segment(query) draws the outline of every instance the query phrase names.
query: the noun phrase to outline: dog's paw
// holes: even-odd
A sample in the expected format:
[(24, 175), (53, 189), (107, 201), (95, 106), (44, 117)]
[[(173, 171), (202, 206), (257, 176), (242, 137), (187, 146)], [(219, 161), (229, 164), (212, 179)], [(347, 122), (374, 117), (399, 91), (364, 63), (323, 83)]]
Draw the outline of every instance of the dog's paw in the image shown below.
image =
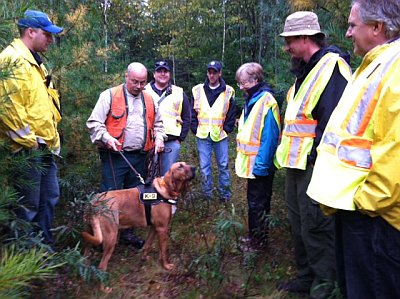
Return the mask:
[(164, 263), (163, 265), (164, 269), (168, 270), (168, 271), (173, 269), (174, 268), (174, 264), (170, 263)]

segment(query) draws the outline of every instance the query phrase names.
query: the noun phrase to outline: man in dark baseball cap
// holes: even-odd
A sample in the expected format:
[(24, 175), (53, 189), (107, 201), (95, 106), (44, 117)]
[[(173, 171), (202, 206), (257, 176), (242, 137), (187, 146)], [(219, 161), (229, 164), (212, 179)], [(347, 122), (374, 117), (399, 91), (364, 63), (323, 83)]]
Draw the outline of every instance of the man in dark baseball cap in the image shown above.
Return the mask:
[(222, 66), (221, 62), (217, 61), (218, 60), (214, 60), (212, 61), (208, 64), (207, 69), (214, 69), (215, 71), (220, 72), (222, 70)]
[(207, 65), (207, 76), (205, 82), (197, 85), (192, 88), (193, 102), (192, 111), (191, 130), (196, 136), (201, 176), (201, 187), (205, 199), (210, 200), (216, 195), (213, 190), (212, 155), (214, 151), (218, 172), (218, 194), (220, 202), (226, 202), (230, 201), (232, 193), (230, 187), (230, 180), (228, 148), (229, 143), (227, 136), (235, 129), (236, 115), (236, 102), (234, 97), (235, 91), (232, 86), (227, 85), (222, 77), (222, 62), (215, 60), (211, 60)]
[(155, 63), (155, 71), (157, 71), (163, 68), (164, 69), (168, 71), (171, 71), (171, 69), (168, 62), (165, 60), (160, 60)]
[(24, 14), (24, 18), (20, 19), (17, 24), (19, 28), (38, 28), (50, 33), (54, 34), (58, 34), (62, 32), (63, 28), (55, 25), (51, 22), (47, 14), (44, 13), (40, 11), (31, 10), (27, 10)]

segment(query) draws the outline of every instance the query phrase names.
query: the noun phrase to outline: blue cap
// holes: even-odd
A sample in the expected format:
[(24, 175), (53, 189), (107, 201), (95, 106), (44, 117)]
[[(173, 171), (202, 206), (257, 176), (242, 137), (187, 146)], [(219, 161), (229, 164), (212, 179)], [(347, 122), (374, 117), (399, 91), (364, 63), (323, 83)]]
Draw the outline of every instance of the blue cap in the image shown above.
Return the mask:
[(208, 64), (207, 69), (211, 69), (209, 68), (216, 70), (218, 72), (220, 72), (222, 69), (222, 65), (219, 61), (215, 60), (212, 61)]
[(31, 10), (27, 10), (24, 14), (24, 18), (19, 20), (17, 25), (21, 28), (39, 28), (45, 31), (53, 34), (57, 34), (63, 31), (63, 28), (55, 25), (51, 22), (47, 14), (44, 13), (40, 11)]
[(165, 70), (170, 71), (170, 67), (167, 61), (163, 60), (162, 60), (155, 62), (155, 71), (156, 71), (162, 68), (167, 69)]

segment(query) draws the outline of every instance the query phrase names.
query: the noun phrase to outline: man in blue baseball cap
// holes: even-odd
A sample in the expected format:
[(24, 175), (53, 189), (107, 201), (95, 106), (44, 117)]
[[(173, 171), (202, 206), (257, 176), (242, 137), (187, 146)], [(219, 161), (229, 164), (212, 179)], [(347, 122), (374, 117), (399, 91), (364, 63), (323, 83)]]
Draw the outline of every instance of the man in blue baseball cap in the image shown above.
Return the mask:
[(54, 34), (58, 34), (62, 32), (63, 28), (57, 26), (52, 23), (49, 18), (48, 15), (40, 11), (31, 10), (27, 10), (24, 15), (24, 18), (20, 19), (18, 22), (18, 27), (21, 28), (32, 28), (41, 29), (49, 33)]
[[(9, 69), (12, 74), (9, 78), (0, 81), (0, 124), (0, 142), (6, 144), (10, 150), (10, 156), (21, 155), (28, 159), (30, 167), (23, 169), (17, 169), (13, 175), (16, 190), (20, 199), (19, 208), (15, 211), (18, 217), (28, 222), (37, 223), (37, 233), (43, 238), (43, 242), (52, 247), (54, 242), (51, 230), (55, 207), (59, 198), (59, 187), (57, 177), (57, 167), (54, 160), (54, 155), (60, 154), (60, 138), (57, 129), (57, 125), (61, 118), (60, 102), (58, 93), (53, 87), (51, 78), (38, 53), (46, 52), (53, 41), (53, 34), (61, 33), (63, 29), (53, 24), (45, 13), (28, 9), (18, 23), (20, 37), (16, 39), (0, 53), (0, 69)], [(32, 155), (33, 151), (41, 154)], [(21, 184), (22, 179), (26, 184)]]
[(197, 147), (198, 151), (201, 175), (201, 186), (205, 199), (211, 199), (215, 197), (213, 190), (212, 159), (212, 153), (214, 152), (218, 168), (218, 194), (220, 202), (227, 202), (231, 200), (230, 177), (228, 162), (229, 158), (228, 153), (228, 135), (235, 129), (236, 115), (236, 102), (234, 97), (235, 91), (232, 86), (227, 85), (222, 77), (222, 62), (215, 60), (211, 60), (207, 66), (207, 77), (204, 83), (196, 85), (192, 88), (193, 102), (191, 114), (191, 130), (196, 136)]

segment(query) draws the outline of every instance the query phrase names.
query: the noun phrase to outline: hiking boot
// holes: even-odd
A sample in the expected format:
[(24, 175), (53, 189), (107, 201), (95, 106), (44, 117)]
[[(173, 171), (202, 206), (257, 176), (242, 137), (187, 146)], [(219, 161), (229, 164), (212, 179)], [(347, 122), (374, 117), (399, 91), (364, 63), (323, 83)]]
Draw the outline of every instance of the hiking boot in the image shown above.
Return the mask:
[(132, 229), (122, 229), (120, 232), (120, 243), (124, 244), (125, 245), (131, 245), (135, 248), (137, 249), (141, 249), (144, 245), (145, 241), (134, 234)]
[(297, 278), (291, 280), (285, 281), (278, 283), (278, 287), (277, 285), (278, 290), (280, 290), (292, 293), (303, 294), (307, 293), (307, 295), (310, 291), (311, 283), (307, 283)]

